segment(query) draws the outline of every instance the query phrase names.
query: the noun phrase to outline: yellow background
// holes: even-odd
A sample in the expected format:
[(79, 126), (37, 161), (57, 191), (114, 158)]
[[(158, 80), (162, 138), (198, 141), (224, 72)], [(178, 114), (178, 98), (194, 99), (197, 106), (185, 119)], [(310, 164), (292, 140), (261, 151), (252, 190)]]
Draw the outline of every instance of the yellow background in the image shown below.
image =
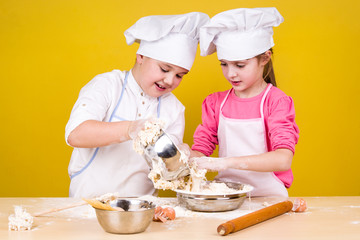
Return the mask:
[[(289, 190), (290, 196), (360, 195), (360, 149), (359, 142), (360, 132), (359, 85), (360, 4), (358, 0), (331, 1), (325, 0), (280, 1), (196, 0), (169, 1), (149, 0), (128, 1), (116, 0), (91, 1), (87, 0), (63, 0), (59, 1), (37, 0), (0, 0), (0, 7), (0, 146), (0, 197), (30, 196), (35, 197), (68, 196), (69, 178), (67, 174), (67, 168), (72, 150), (64, 141), (64, 129), (80, 89), (96, 75), (114, 69), (129, 70), (133, 65), (138, 45), (126, 46), (123, 32), (142, 16), (161, 14), (179, 14), (194, 11), (202, 11), (212, 16), (222, 11), (242, 7), (276, 7), (286, 20), (275, 30), (274, 64), (278, 86), (295, 100), (296, 120), (301, 132), (292, 166), (295, 178), (293, 185)], [(186, 123), (185, 142), (192, 145), (192, 135), (201, 118), (201, 103), (209, 93), (228, 89), (229, 85), (222, 74), (215, 54), (207, 57), (197, 56), (192, 70), (174, 93), (186, 107)]]

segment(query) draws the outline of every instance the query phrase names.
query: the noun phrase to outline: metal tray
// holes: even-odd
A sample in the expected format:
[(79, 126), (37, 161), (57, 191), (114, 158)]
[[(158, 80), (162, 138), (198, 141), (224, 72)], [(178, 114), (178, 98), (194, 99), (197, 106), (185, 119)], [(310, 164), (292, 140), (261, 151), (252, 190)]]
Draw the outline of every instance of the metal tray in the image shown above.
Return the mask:
[[(247, 194), (253, 190), (252, 186), (246, 184), (230, 182), (224, 182), (228, 187), (238, 190), (234, 192), (226, 194), (216, 193), (217, 194), (189, 192), (182, 190), (174, 190), (177, 194), (177, 198), (180, 205), (181, 206), (193, 211), (210, 212), (215, 212), (228, 211), (236, 209), (240, 207), (244, 201)], [(218, 180), (214, 182), (220, 183)]]

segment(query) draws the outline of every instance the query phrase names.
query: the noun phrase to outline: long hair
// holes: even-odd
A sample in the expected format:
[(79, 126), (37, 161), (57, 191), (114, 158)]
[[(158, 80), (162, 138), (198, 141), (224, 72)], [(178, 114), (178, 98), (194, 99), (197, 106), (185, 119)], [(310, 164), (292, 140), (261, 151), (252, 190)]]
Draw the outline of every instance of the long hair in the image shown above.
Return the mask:
[[(265, 65), (263, 73), (263, 77), (266, 83), (270, 83), (274, 86), (276, 87), (277, 86), (275, 76), (274, 70), (272, 62), (272, 59), (270, 58), (269, 62)], [(262, 56), (262, 54), (261, 54), (256, 57), (259, 59), (259, 61)], [(273, 49), (271, 48), (270, 47), (269, 52), (270, 50), (273, 56)]]

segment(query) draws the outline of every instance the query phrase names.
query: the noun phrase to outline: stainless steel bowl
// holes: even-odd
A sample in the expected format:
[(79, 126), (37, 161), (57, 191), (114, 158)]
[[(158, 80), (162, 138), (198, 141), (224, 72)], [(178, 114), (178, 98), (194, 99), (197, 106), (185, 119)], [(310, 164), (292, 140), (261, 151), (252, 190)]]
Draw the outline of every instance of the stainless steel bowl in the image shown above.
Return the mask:
[(116, 211), (104, 210), (95, 208), (96, 214), (98, 221), (101, 226), (106, 232), (120, 234), (126, 234), (137, 233), (145, 231), (150, 224), (154, 215), (155, 205), (150, 202), (144, 200), (127, 198), (125, 199), (120, 198), (110, 202), (111, 207), (119, 207), (125, 210), (123, 211)]
[(180, 205), (181, 206), (193, 211), (210, 212), (215, 212), (228, 211), (236, 209), (240, 207), (244, 201), (247, 194), (253, 190), (252, 186), (246, 184), (229, 182), (224, 182), (227, 186), (236, 190), (232, 193), (225, 194), (217, 193), (210, 193), (212, 194), (204, 193), (197, 193), (180, 190), (175, 190), (177, 194), (177, 198)]

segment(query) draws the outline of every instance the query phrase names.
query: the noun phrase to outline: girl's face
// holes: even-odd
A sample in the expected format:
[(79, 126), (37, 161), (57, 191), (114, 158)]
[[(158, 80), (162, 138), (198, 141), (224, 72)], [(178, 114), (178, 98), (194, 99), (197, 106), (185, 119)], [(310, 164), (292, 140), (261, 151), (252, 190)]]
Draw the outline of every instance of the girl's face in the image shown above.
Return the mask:
[(255, 96), (260, 93), (266, 88), (266, 84), (263, 78), (263, 73), (264, 67), (269, 60), (271, 56), (271, 52), (268, 57), (265, 52), (265, 57), (261, 55), (261, 58), (254, 57), (250, 59), (245, 60), (233, 61), (223, 60), (225, 59), (220, 60), (223, 74), (235, 90), (235, 94), (240, 97), (247, 98)]
[(188, 70), (178, 66), (164, 62), (153, 59), (142, 55), (137, 54), (137, 59), (138, 73), (136, 77), (136, 80), (144, 92), (148, 95), (154, 97), (159, 97), (165, 94), (174, 90), (180, 83), (184, 75), (188, 73)]

